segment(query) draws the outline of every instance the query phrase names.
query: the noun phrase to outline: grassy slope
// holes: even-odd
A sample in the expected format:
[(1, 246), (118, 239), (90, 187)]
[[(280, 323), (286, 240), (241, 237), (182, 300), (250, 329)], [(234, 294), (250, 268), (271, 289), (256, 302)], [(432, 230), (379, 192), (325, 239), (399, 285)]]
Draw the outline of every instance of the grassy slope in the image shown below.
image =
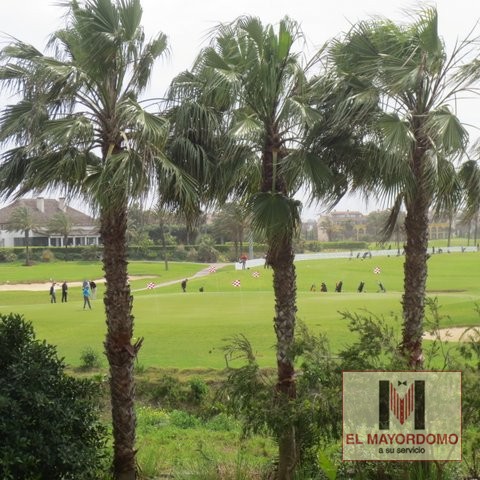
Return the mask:
[[(146, 339), (139, 355), (139, 363), (146, 367), (207, 368), (222, 368), (225, 364), (222, 349), (225, 339), (235, 334), (243, 333), (252, 341), (260, 362), (264, 367), (273, 365), (273, 301), (271, 271), (261, 268), (237, 272), (230, 266), (204, 277), (190, 280), (186, 293), (182, 293), (179, 284), (149, 290), (145, 289), (147, 280), (131, 281), (134, 294), (135, 335)], [(345, 259), (297, 262), (297, 270), (299, 318), (315, 331), (327, 331), (334, 348), (339, 348), (353, 337), (338, 312), (366, 309), (376, 314), (401, 314), (400, 304), (403, 279), (403, 257), (385, 257), (361, 261)], [(38, 336), (58, 346), (59, 353), (72, 365), (79, 365), (81, 351), (89, 346), (102, 353), (105, 330), (103, 305), (101, 299), (104, 286), (100, 285), (92, 311), (84, 311), (80, 287), (70, 288), (70, 303), (50, 305), (47, 286), (44, 292), (0, 292), (0, 312), (22, 312), (34, 325)], [(480, 253), (452, 254), (434, 255), (429, 261), (428, 289), (438, 298), (444, 315), (450, 315), (444, 321), (445, 325), (466, 325), (477, 324), (479, 320), (473, 309), (480, 292), (477, 273), (480, 266)], [(4, 282), (13, 270), (23, 282), (48, 277), (55, 271), (57, 278), (77, 279), (101, 277), (101, 268), (98, 263), (58, 263), (25, 267), (0, 265), (0, 282)], [(174, 263), (166, 273), (162, 263), (131, 262), (130, 274), (160, 275), (153, 281), (161, 282), (190, 276), (206, 265)], [(311, 284), (319, 285), (324, 280), (329, 287), (329, 293), (309, 292)], [(340, 294), (332, 292), (337, 280), (344, 280), (344, 291)], [(366, 284), (366, 293), (358, 294), (356, 288), (362, 279)], [(377, 293), (379, 278), (388, 290), (386, 294)], [(241, 280), (242, 287), (232, 287), (232, 280)], [(381, 275), (375, 275), (373, 271), (375, 266), (381, 267)], [(252, 276), (254, 271), (259, 271), (259, 279)], [(201, 285), (205, 288), (204, 294), (197, 291)]]

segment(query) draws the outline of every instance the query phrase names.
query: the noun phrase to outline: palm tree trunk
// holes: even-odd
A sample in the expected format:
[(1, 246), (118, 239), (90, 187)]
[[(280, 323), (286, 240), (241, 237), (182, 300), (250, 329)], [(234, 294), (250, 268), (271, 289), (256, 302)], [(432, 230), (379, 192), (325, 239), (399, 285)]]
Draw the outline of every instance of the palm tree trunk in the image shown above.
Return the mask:
[(25, 238), (26, 254), (25, 266), (30, 266), (30, 260), (29, 241), (29, 231), (27, 230), (25, 230)]
[(166, 244), (165, 233), (165, 229), (163, 219), (160, 223), (161, 240), (163, 253), (164, 255), (164, 260), (165, 270), (168, 271), (168, 258)]
[(479, 217), (478, 212), (475, 217), (474, 232), (474, 245), (478, 244), (477, 243), (478, 224), (478, 219)]
[(65, 255), (65, 261), (68, 261), (68, 236), (64, 236)]
[[(296, 316), (296, 278), (292, 235), (283, 235), (281, 240), (274, 238), (267, 238), (268, 250), (265, 263), (273, 268), (273, 281), (275, 301), (275, 307), (274, 328), (277, 340), (276, 348), (277, 366), (277, 375), (276, 396), (277, 406), (284, 416), (285, 423), (281, 432), (278, 436), (279, 460), (277, 471), (277, 480), (293, 480), (298, 457), (297, 452), (295, 426), (292, 419), (291, 405), (296, 396), (296, 388), (293, 351), (294, 336)], [(261, 192), (277, 192), (287, 195), (287, 188), (285, 180), (278, 170), (278, 155), (281, 150), (278, 135), (272, 123), (272, 129), (266, 142), (262, 162), (262, 179)]]
[(448, 231), (447, 244), (448, 249), (451, 245), (451, 238), (453, 219), (453, 214), (451, 213), (450, 212), (449, 217)]
[(113, 463), (115, 480), (134, 480), (136, 476), (135, 451), (135, 435), (136, 419), (134, 409), (135, 386), (134, 381), (134, 361), (141, 344), (141, 340), (132, 346), (133, 325), (132, 300), (127, 275), (127, 246), (126, 242), (127, 222), (127, 214), (126, 201), (118, 208), (103, 209), (101, 213), (101, 224), (100, 231), (103, 244), (103, 265), (106, 282), (106, 289), (104, 298), (107, 320), (107, 336), (104, 344), (110, 368), (111, 405), (114, 443), (114, 458)]
[[(277, 361), (277, 383), (276, 387), (278, 407), (286, 412), (286, 418), (292, 417), (289, 413), (289, 406), (296, 397), (296, 389), (294, 363), (292, 352), (296, 315), (296, 278), (292, 238), (287, 238), (273, 250), (271, 246), (267, 258), (268, 263), (272, 266), (275, 301), (275, 310), (274, 325), (277, 341), (276, 351)], [(293, 480), (297, 459), (297, 453), (295, 427), (291, 421), (286, 423), (285, 428), (278, 438), (279, 450), (279, 461), (277, 475), (278, 480)]]
[(429, 203), (425, 193), (418, 192), (415, 199), (407, 205), (407, 212), (405, 222), (406, 239), (405, 252), (404, 275), (403, 316), (403, 336), (401, 350), (410, 367), (414, 369), (421, 368), (423, 363), (422, 346), (423, 324), (424, 317), (427, 270), (428, 226), (428, 213)]

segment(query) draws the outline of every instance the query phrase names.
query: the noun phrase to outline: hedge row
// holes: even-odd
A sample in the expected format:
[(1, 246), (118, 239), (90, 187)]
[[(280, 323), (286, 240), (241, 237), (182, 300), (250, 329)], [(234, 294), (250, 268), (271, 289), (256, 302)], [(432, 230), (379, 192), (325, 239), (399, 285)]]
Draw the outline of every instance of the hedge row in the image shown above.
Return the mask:
[[(205, 245), (183, 245), (162, 247), (157, 245), (145, 247), (141, 246), (128, 246), (128, 257), (133, 260), (141, 260), (164, 261), (166, 252), (168, 261), (214, 262), (221, 261), (232, 262), (236, 261), (241, 253), (249, 251), (249, 245), (245, 242), (242, 251), (232, 243), (211, 246)], [(99, 246), (78, 246), (74, 247), (29, 247), (31, 260), (38, 262), (42, 261), (65, 260), (79, 260), (92, 261), (101, 259), (103, 249)], [(336, 250), (363, 250), (368, 248), (368, 242), (327, 242), (310, 241), (306, 242), (299, 242), (296, 246), (296, 253), (329, 251)], [(9, 262), (25, 259), (26, 251), (24, 247), (0, 248), (0, 262)], [(253, 244), (254, 258), (262, 258), (268, 249), (265, 244)]]

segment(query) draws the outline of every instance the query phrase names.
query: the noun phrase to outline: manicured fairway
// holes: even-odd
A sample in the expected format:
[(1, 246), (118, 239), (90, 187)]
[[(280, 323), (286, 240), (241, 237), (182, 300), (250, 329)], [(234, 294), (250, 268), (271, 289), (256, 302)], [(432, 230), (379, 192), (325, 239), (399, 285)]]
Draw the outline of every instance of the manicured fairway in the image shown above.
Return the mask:
[[(167, 273), (162, 263), (132, 262), (129, 267), (132, 274), (162, 275), (156, 278), (131, 281), (134, 298), (135, 336), (145, 338), (138, 362), (145, 367), (208, 368), (222, 368), (225, 364), (222, 348), (226, 338), (242, 333), (250, 339), (257, 353), (260, 363), (265, 366), (274, 366), (273, 299), (271, 270), (260, 268), (236, 272), (231, 265), (200, 278), (193, 278), (188, 282), (187, 293), (182, 293), (179, 283), (159, 288), (147, 289), (147, 282), (163, 283), (174, 278), (180, 280), (208, 266), (195, 264), (173, 264)], [(339, 312), (364, 310), (390, 318), (392, 313), (400, 317), (403, 279), (403, 257), (381, 257), (364, 260), (344, 259), (297, 262), (298, 304), (298, 317), (317, 333), (326, 332), (334, 349), (338, 349), (353, 338)], [(101, 353), (106, 328), (102, 299), (103, 285), (99, 285), (97, 299), (93, 301), (93, 311), (83, 310), (80, 287), (71, 288), (69, 303), (49, 304), (48, 290), (40, 292), (0, 292), (0, 310), (4, 313), (12, 311), (22, 313), (34, 324), (38, 337), (56, 345), (68, 364), (79, 365), (81, 351), (90, 346)], [(431, 297), (438, 297), (442, 315), (450, 316), (442, 321), (445, 326), (480, 324), (480, 319), (474, 311), (475, 302), (480, 299), (480, 253), (453, 253), (432, 256), (429, 261), (428, 289)], [(343, 293), (334, 293), (334, 284), (341, 279), (344, 285)], [(323, 280), (329, 287), (328, 293), (321, 293), (317, 290)], [(366, 293), (356, 293), (360, 281), (365, 281)], [(378, 293), (378, 280), (386, 286), (387, 293)], [(77, 277), (92, 276), (88, 272), (80, 274), (81, 265), (77, 265)], [(4, 266), (0, 265), (0, 279), (4, 278)], [(63, 268), (64, 263), (56, 263), (57, 272)], [(311, 284), (316, 284), (317, 292), (310, 292)], [(236, 280), (240, 280), (241, 287), (231, 285)], [(33, 273), (37, 266), (23, 269)], [(373, 273), (376, 266), (380, 268), (381, 274)], [(198, 292), (201, 285), (205, 292)], [(90, 268), (101, 266), (90, 264)]]

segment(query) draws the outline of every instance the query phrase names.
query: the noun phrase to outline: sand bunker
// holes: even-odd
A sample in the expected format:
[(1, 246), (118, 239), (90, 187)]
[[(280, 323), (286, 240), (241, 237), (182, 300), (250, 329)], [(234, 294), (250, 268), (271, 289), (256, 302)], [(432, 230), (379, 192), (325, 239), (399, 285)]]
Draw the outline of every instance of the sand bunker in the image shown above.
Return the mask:
[[(472, 338), (477, 341), (480, 340), (480, 327), (450, 327), (448, 328), (440, 329), (439, 332), (441, 340), (446, 341), (464, 341), (468, 342)], [(434, 340), (436, 337), (427, 333), (425, 333), (423, 337), (426, 340)]]

